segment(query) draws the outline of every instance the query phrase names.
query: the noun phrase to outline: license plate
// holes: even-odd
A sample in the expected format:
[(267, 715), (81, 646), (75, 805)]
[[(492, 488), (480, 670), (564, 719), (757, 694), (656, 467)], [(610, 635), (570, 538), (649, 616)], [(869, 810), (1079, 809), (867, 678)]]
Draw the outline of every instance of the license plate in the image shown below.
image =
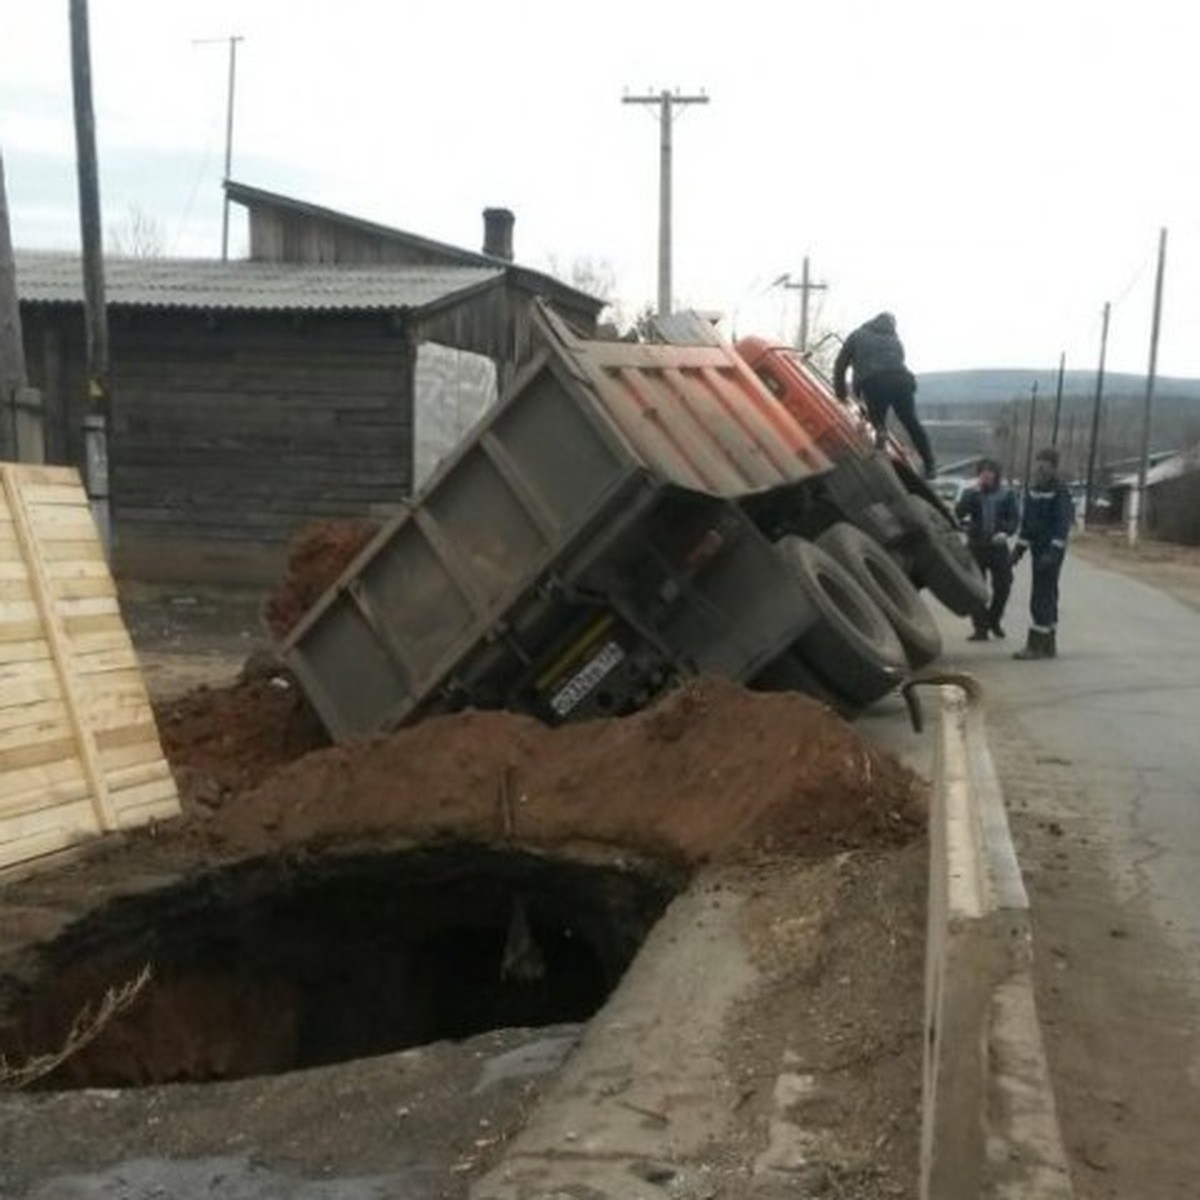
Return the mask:
[(550, 698), (550, 707), (558, 717), (565, 717), (579, 705), (611, 671), (625, 659), (625, 653), (618, 643), (610, 640), (593, 657)]

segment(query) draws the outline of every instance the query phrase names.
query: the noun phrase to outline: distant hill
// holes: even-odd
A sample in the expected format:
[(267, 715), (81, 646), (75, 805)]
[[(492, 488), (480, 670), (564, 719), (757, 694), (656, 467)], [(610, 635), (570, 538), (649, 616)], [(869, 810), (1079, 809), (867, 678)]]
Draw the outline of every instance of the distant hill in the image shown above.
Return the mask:
[[(977, 369), (919, 374), (919, 399), (922, 405), (1004, 404), (1015, 398), (1028, 399), (1033, 381), (1038, 381), (1040, 399), (1053, 397), (1057, 381), (1057, 372), (1029, 369)], [(1162, 399), (1200, 400), (1200, 379), (1160, 377), (1156, 382), (1156, 395)], [(1105, 376), (1105, 394), (1113, 398), (1143, 395), (1145, 387), (1145, 375), (1112, 373)], [(1095, 370), (1068, 370), (1064, 377), (1064, 394), (1070, 396), (1093, 395), (1095, 383)]]

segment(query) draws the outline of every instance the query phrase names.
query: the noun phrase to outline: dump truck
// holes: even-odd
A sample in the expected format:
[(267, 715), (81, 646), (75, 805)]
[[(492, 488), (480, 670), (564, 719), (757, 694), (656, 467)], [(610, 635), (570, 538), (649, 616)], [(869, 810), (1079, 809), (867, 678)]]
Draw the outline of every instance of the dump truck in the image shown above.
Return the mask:
[(883, 454), (837, 455), (797, 419), (732, 346), (588, 341), (544, 307), (537, 312), (533, 354), (501, 398), (401, 514), (387, 523), (284, 640), (280, 652), (333, 738), (342, 739), (469, 707), (510, 709), (556, 722), (632, 712), (681, 679), (708, 672), (764, 688), (798, 688), (847, 711), (872, 703), (896, 686), (910, 667), (938, 653), (937, 630), (916, 588), (939, 582), (929, 567), (949, 555), (953, 520), (926, 495), (909, 489)]

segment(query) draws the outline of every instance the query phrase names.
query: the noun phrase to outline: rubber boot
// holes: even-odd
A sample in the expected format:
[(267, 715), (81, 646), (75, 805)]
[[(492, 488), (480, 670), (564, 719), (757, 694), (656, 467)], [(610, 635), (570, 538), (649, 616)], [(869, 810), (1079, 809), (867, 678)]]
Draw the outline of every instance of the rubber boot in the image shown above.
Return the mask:
[(1044, 633), (1043, 656), (1048, 659), (1053, 659), (1057, 657), (1056, 634), (1056, 630), (1052, 630), (1045, 634)]
[(976, 624), (972, 633), (968, 636), (967, 641), (972, 642), (984, 642), (988, 641), (989, 635), (988, 629), (986, 625)]
[(1048, 657), (1046, 650), (1046, 640), (1049, 635), (1041, 631), (1029, 630), (1026, 644), (1023, 649), (1014, 653), (1013, 658), (1020, 661), (1038, 660)]

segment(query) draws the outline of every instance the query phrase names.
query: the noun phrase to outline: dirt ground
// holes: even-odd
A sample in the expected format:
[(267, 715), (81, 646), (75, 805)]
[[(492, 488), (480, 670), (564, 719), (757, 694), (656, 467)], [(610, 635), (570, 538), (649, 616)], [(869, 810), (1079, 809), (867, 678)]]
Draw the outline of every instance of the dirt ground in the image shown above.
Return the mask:
[[(854, 1199), (915, 1195), (924, 896), (923, 795), (914, 777), (820, 705), (797, 695), (760, 695), (717, 680), (697, 681), (637, 717), (548, 730), (530, 719), (499, 713), (465, 713), (347, 746), (328, 747), (285, 675), (268, 670), (225, 688), (211, 688), (158, 703), (165, 748), (180, 778), (185, 818), (122, 837), (64, 869), (12, 884), (1, 895), (0, 1000), (11, 1018), (6, 1047), (16, 1057), (54, 1046), (81, 999), (126, 976), (132, 960), (104, 940), (129, 927), (135, 903), (157, 914), (135, 945), (151, 960), (183, 917), (228, 908), (239, 864), (254, 864), (295, 891), (314, 868), (393, 848), (479, 845), (685, 881), (697, 871), (748, 895), (746, 933), (762, 969), (762, 991), (728, 1031), (729, 1072), (743, 1082), (737, 1133), (705, 1166), (727, 1178), (729, 1196), (770, 1197), (798, 1184)], [(247, 1200), (286, 1195), (338, 1198), (462, 1196), (516, 1129), (578, 1030), (560, 1025), (532, 1032), (515, 1028), (349, 1062), (222, 1082), (229, 1054), (187, 1052), (193, 1076), (209, 1083), (8, 1095), (0, 1104), (0, 1151), (6, 1196), (36, 1198), (225, 1195)], [(166, 970), (77, 1063), (84, 1083), (89, 1053), (103, 1063), (105, 1037), (134, 1048), (152, 1079), (156, 1062), (177, 1060), (180, 1018), (193, 1029), (241, 1028), (253, 1053), (290, 1028), (288, 994), (266, 987), (194, 982)], [(200, 603), (181, 605), (147, 604), (140, 627), (159, 646), (207, 619)], [(517, 1068), (513, 1085), (489, 1091), (482, 1079), (524, 1057), (549, 1066)], [(454, 905), (448, 891), (440, 904), (416, 899), (409, 911), (435, 921)], [(204, 665), (253, 638), (204, 642)], [(778, 1081), (785, 1076), (807, 1079), (799, 1096)], [(764, 1156), (766, 1175), (746, 1169)]]
[(1195, 610), (1200, 611), (1200, 547), (1181, 546), (1149, 539), (1131, 547), (1123, 531), (1106, 530), (1078, 535), (1072, 539), (1072, 549), (1093, 564), (1122, 572), (1162, 591)]

